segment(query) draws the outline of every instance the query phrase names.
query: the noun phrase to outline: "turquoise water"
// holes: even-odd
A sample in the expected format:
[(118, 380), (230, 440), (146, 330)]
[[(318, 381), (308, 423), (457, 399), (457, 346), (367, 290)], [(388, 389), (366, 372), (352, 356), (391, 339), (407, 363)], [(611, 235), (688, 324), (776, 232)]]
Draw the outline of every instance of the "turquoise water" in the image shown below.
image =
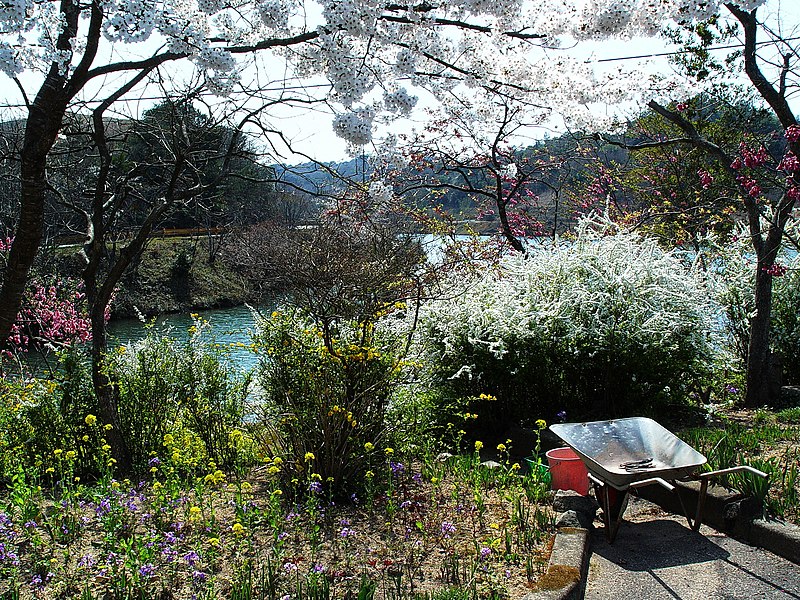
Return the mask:
[[(210, 328), (204, 338), (208, 340), (213, 340), (230, 348), (230, 359), (244, 370), (254, 367), (258, 358), (247, 347), (251, 342), (251, 336), (256, 322), (251, 310), (247, 305), (229, 308), (194, 311), (201, 318), (209, 322)], [(150, 325), (135, 319), (125, 319), (109, 322), (109, 346), (130, 345), (144, 338)], [(163, 315), (157, 318), (152, 326), (162, 333), (179, 341), (184, 341), (188, 339), (193, 320), (189, 313)]]

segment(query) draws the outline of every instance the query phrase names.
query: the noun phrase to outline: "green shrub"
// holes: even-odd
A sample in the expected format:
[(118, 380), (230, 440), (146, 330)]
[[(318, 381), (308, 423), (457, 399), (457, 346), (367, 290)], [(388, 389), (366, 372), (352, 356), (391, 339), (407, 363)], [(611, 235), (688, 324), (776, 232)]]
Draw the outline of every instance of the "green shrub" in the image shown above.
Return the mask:
[[(162, 452), (164, 436), (168, 433), (181, 433), (184, 429), (202, 442), (205, 456), (217, 466), (232, 468), (242, 460), (251, 461), (254, 454), (242, 431), (250, 379), (249, 375), (240, 373), (225, 359), (225, 350), (214, 343), (213, 339), (203, 339), (209, 324), (196, 319), (187, 341), (181, 342), (155, 329), (150, 329), (146, 337), (129, 348), (122, 346), (109, 352), (106, 361), (107, 372), (118, 393), (119, 424), (135, 470), (144, 471), (152, 457)], [(188, 466), (201, 467), (194, 459)]]
[(59, 352), (59, 364), (51, 379), (40, 377), (8, 377), (0, 381), (0, 479), (7, 481), (20, 465), (26, 469), (33, 468), (42, 472), (52, 465), (57, 452), (70, 452), (70, 471), (79, 477), (96, 476), (104, 467), (103, 457), (97, 450), (104, 442), (94, 429), (87, 426), (85, 419), (88, 414), (97, 414), (97, 407), (92, 389), (88, 360), (84, 352), (78, 347), (69, 347)]
[(372, 322), (328, 324), (324, 331), (298, 310), (273, 312), (271, 317), (257, 321), (257, 333), (254, 340), (261, 357), (257, 379), (263, 391), (269, 419), (276, 419), (284, 450), (290, 464), (285, 477), (302, 480), (307, 467), (336, 493), (352, 493), (362, 479), (386, 432), (386, 413), (391, 395), (399, 380), (400, 368), (398, 339)]
[[(654, 413), (672, 403), (684, 403), (691, 389), (707, 378), (713, 345), (711, 339), (713, 308), (703, 288), (672, 254), (663, 252), (655, 242), (621, 230), (610, 236), (607, 223), (582, 222), (577, 239), (571, 243), (504, 259), (495, 272), (460, 286), (462, 292), (422, 308), (420, 342), (425, 362), (431, 366), (432, 381), (450, 401), (469, 400), (471, 409), (461, 403), (461, 409), (477, 413), (484, 426), (512, 420), (550, 418), (563, 409), (572, 417)], [(455, 417), (442, 410), (447, 420)]]

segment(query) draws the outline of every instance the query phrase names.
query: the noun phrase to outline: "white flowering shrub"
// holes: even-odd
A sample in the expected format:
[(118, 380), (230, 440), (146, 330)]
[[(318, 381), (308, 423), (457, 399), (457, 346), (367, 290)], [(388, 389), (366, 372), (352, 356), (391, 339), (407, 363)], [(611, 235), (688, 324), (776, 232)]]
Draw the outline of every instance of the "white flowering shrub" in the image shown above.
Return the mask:
[[(726, 241), (710, 240), (709, 258), (711, 279), (717, 300), (724, 310), (723, 324), (726, 341), (736, 360), (735, 367), (744, 372), (747, 361), (750, 326), (749, 321), (755, 309), (754, 291), (756, 262), (746, 225), (740, 224)], [(773, 272), (770, 336), (772, 350), (779, 355), (783, 370), (784, 384), (800, 384), (800, 256), (794, 248), (785, 246), (775, 261)], [(787, 224), (786, 231), (790, 237), (796, 238), (800, 223), (794, 219)]]
[(565, 410), (571, 418), (653, 413), (661, 406), (687, 400), (690, 386), (706, 376), (712, 348), (711, 339), (715, 308), (697, 278), (673, 255), (660, 249), (656, 242), (624, 230), (610, 234), (607, 223), (583, 221), (575, 242), (504, 259), (496, 271), (468, 284), (464, 292), (430, 304), (422, 309), (423, 351), (430, 365), (434, 382), (444, 393), (444, 398), (465, 397), (487, 399), (472, 408), (486, 424), (493, 415), (503, 421), (538, 418)]
[(775, 282), (771, 323), (772, 331), (773, 350), (780, 354), (783, 368), (784, 384), (791, 385), (800, 385), (800, 256), (795, 255), (786, 274)]

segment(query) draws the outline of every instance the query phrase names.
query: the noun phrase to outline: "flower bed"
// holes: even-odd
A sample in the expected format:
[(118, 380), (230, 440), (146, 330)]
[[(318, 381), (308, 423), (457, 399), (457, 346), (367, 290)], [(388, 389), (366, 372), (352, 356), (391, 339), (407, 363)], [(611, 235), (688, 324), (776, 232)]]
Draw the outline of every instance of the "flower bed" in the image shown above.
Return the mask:
[(306, 492), (291, 496), (280, 487), (276, 469), (288, 468), (278, 456), (244, 480), (231, 480), (218, 469), (195, 479), (180, 478), (168, 459), (152, 458), (148, 482), (134, 483), (107, 478), (89, 486), (62, 471), (52, 487), (43, 487), (21, 474), (0, 498), (0, 593), (9, 597), (114, 598), (214, 598), (423, 598), (522, 597), (546, 564), (548, 541), (552, 537), (553, 517), (547, 505), (539, 502), (545, 495), (544, 487), (508, 460), (494, 468), (480, 465), (477, 453), (470, 456), (403, 461), (387, 450), (373, 468), (387, 470), (388, 488), (379, 490), (369, 484), (374, 473), (367, 471), (363, 495), (338, 502), (329, 497), (313, 471), (314, 456), (309, 457), (305, 480), (295, 482)]

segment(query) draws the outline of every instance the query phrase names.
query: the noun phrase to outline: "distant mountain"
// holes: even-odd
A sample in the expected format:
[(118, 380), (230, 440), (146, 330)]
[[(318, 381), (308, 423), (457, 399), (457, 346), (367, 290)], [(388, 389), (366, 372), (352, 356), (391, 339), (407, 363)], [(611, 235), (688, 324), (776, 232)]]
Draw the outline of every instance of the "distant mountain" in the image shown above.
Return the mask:
[(278, 181), (277, 187), (286, 191), (305, 193), (312, 195), (335, 193), (344, 189), (347, 180), (356, 181), (363, 177), (365, 181), (369, 180), (372, 170), (366, 158), (359, 157), (343, 162), (335, 162), (325, 163), (309, 162), (291, 166), (281, 165), (273, 165)]

